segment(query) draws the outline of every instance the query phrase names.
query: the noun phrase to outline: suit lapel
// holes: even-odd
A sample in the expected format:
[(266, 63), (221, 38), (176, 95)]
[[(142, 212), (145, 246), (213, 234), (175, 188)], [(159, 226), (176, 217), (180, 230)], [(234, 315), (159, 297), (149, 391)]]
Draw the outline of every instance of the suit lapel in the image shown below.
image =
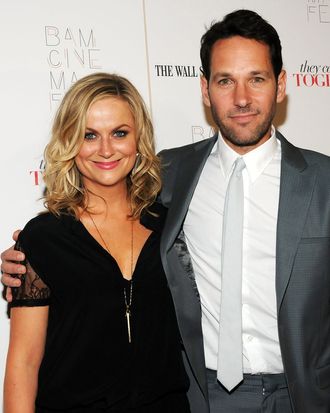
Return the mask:
[(205, 163), (216, 141), (216, 136), (190, 147), (185, 150), (181, 159), (179, 168), (176, 174), (176, 183), (172, 195), (172, 200), (168, 211), (166, 223), (162, 234), (161, 245), (160, 249), (165, 271), (172, 294), (177, 313), (178, 322), (181, 335), (187, 356), (195, 378), (206, 399), (207, 399), (207, 388), (205, 372), (205, 364), (203, 348), (203, 340), (201, 326), (201, 313), (200, 304), (195, 289), (196, 285), (195, 281), (190, 279), (190, 276), (183, 264), (180, 257), (185, 252), (178, 252), (176, 245), (173, 245), (181, 232), (183, 223), (192, 197), (196, 186)]
[(180, 161), (180, 167), (177, 174), (176, 184), (173, 190), (172, 201), (168, 213), (166, 224), (163, 233), (161, 247), (161, 252), (164, 253), (170, 248), (181, 229), (183, 221), (185, 217), (192, 197), (205, 163), (217, 139), (217, 135), (209, 139), (202, 141), (195, 145), (191, 146), (189, 151), (185, 151), (184, 155)]
[(306, 218), (311, 200), (317, 173), (317, 165), (308, 165), (299, 150), (288, 142), (282, 135), (277, 132), (277, 137), (281, 140), (282, 154), (279, 205), (277, 231), (276, 262), (276, 282), (277, 310), (279, 312), (291, 274), (295, 256), (302, 234)]

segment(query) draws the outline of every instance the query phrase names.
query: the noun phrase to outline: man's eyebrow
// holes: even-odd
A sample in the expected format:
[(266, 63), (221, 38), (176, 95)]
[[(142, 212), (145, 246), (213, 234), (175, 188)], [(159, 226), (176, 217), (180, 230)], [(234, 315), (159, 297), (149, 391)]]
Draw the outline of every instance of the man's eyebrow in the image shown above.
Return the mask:
[(256, 71), (251, 71), (250, 74), (253, 75), (263, 75), (269, 77), (271, 76), (271, 73), (267, 70), (254, 70)]
[[(271, 76), (271, 73), (267, 70), (254, 70), (247, 73), (250, 75), (254, 75), (252, 76), (258, 75)], [(212, 76), (215, 77), (221, 76), (224, 77), (229, 77), (234, 75), (228, 71), (218, 71)]]
[(214, 77), (222, 76), (223, 77), (227, 77), (231, 76), (231, 73), (226, 71), (220, 71), (216, 72), (213, 76)]

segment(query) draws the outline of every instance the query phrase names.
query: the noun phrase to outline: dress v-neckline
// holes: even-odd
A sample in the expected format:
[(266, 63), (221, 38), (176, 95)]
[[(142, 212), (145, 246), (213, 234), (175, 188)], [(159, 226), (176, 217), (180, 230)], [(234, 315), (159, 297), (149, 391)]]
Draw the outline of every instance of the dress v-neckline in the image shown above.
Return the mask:
[(117, 261), (111, 253), (98, 242), (96, 238), (95, 239), (87, 229), (81, 220), (79, 220), (80, 227), (85, 234), (89, 239), (90, 241), (94, 243), (98, 249), (99, 250), (114, 262), (120, 276), (122, 280), (126, 282), (130, 282), (133, 278), (137, 268), (138, 268), (141, 258), (143, 255), (147, 245), (148, 245), (151, 239), (155, 233), (155, 231), (151, 231), (151, 232), (146, 239), (140, 251), (136, 261), (135, 266), (133, 269), (132, 275), (131, 279), (126, 278), (123, 274), (119, 265)]

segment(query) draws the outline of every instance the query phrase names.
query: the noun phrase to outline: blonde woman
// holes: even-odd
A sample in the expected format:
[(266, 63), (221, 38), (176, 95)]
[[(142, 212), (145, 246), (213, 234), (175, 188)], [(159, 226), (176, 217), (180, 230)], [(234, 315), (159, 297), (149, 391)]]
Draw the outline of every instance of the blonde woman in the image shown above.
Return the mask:
[[(45, 203), (47, 210), (29, 222), (20, 234), (17, 247), (25, 253), (27, 270), (20, 287), (14, 290), (11, 305), (11, 330), (5, 380), (5, 413), (32, 413), (69, 412), (73, 413), (128, 412), (136, 413), (189, 412), (186, 392), (188, 385), (181, 357), (180, 341), (174, 309), (161, 263), (159, 251), (160, 234), (165, 211), (154, 203), (161, 186), (159, 161), (154, 152), (153, 128), (143, 101), (134, 86), (126, 78), (104, 73), (90, 75), (76, 82), (66, 94), (55, 117), (51, 140), (45, 151), (46, 167), (44, 178), (46, 186)], [(139, 222), (142, 215), (144, 226)]]

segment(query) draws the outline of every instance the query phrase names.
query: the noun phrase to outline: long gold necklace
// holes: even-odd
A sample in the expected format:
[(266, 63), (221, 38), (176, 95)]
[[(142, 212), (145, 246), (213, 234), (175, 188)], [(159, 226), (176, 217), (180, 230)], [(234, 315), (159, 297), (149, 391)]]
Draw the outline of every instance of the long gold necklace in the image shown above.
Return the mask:
[[(131, 333), (131, 324), (130, 320), (131, 318), (131, 308), (133, 296), (133, 255), (134, 237), (134, 233), (133, 220), (131, 220), (131, 258), (130, 256), (131, 271), (129, 283), (130, 284), (129, 293), (129, 299), (127, 300), (126, 286), (123, 290), (125, 307), (125, 315), (127, 323), (128, 340), (130, 344), (132, 340)], [(95, 222), (91, 214), (87, 211), (86, 211), (92, 222), (99, 236), (102, 241), (107, 252), (111, 255), (109, 248)]]

